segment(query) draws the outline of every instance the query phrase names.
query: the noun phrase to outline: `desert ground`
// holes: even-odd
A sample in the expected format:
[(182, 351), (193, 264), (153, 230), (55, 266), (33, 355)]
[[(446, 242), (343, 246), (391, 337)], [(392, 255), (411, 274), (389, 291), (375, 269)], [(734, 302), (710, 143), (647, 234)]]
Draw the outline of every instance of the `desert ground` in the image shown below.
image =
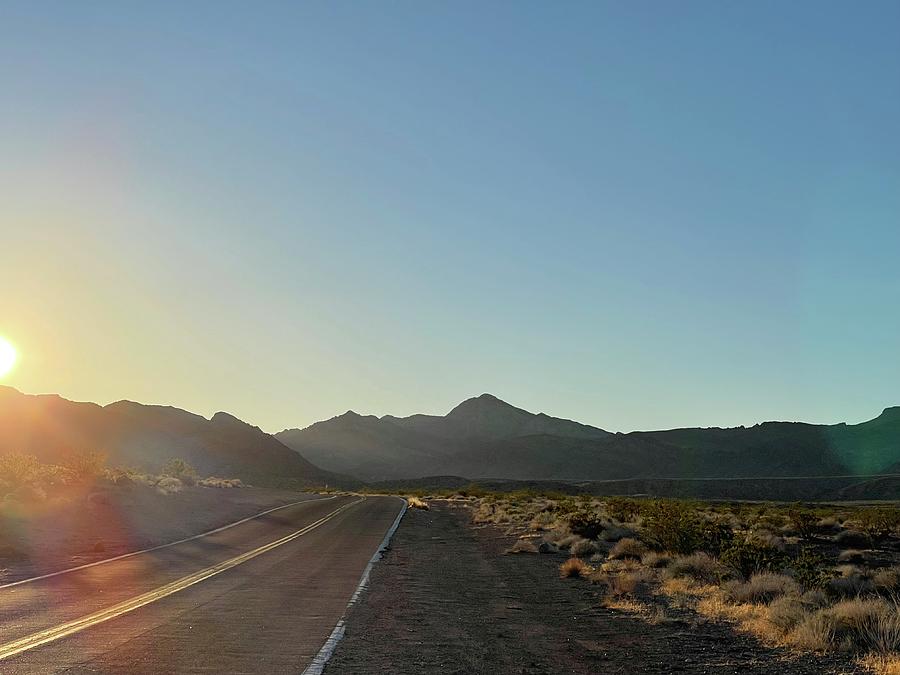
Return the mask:
[[(599, 673), (894, 673), (899, 636), (896, 605), (898, 553), (896, 535), (861, 530), (878, 514), (896, 512), (881, 505), (824, 505), (802, 508), (795, 505), (660, 503), (654, 507), (684, 509), (684, 517), (718, 524), (728, 519), (737, 541), (758, 544), (715, 556), (701, 551), (679, 554), (653, 550), (652, 536), (668, 533), (652, 531), (651, 513), (630, 501), (510, 495), (427, 500), (428, 510), (410, 509), (382, 562), (374, 569), (369, 592), (350, 613), (346, 635), (328, 666), (327, 673)], [(586, 514), (597, 514), (597, 532), (571, 532), (595, 524), (578, 520)], [(674, 537), (689, 526), (686, 520), (670, 531)]]

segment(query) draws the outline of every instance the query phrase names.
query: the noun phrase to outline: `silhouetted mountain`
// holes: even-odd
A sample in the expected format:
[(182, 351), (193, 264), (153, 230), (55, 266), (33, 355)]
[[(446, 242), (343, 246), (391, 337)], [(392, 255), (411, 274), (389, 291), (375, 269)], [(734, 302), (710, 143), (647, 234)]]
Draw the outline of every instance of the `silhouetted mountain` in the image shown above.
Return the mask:
[(551, 417), (543, 413), (534, 414), (511, 405), (486, 392), (478, 397), (469, 399), (459, 404), (445, 416), (414, 415), (406, 418), (387, 416), (383, 418), (405, 428), (441, 437), (455, 439), (476, 439), (487, 440), (534, 435), (550, 435), (574, 438), (594, 439), (607, 437), (612, 434), (601, 429), (564, 419)]
[[(445, 416), (415, 415), (407, 418), (362, 416), (351, 411), (339, 416), (303, 429), (291, 429), (275, 434), (277, 438), (318, 465), (369, 480), (382, 480), (394, 478), (412, 478), (434, 473), (436, 467), (447, 465), (454, 466), (454, 457), (463, 456), (472, 447), (506, 438), (540, 434), (562, 439), (595, 439), (611, 437), (609, 433), (600, 429), (543, 414), (534, 414), (510, 405), (488, 393), (463, 402)], [(482, 469), (507, 471), (505, 463), (494, 466), (486, 461), (480, 465)], [(475, 457), (471, 464), (479, 465)]]
[(288, 430), (275, 436), (326, 469), (349, 473), (365, 480), (393, 480), (438, 475), (464, 476), (475, 479), (560, 480), (571, 481), (637, 479), (695, 479), (808, 476), (864, 475), (900, 471), (900, 408), (888, 408), (878, 418), (861, 424), (818, 425), (788, 422), (769, 422), (746, 428), (694, 428), (612, 434), (601, 429), (516, 408), (487, 393), (463, 402), (445, 416), (415, 415), (409, 417), (344, 415), (303, 429)]
[(34, 454), (47, 462), (64, 462), (73, 452), (100, 451), (107, 453), (110, 465), (138, 467), (157, 472), (170, 458), (182, 458), (195, 466), (200, 474), (239, 478), (257, 485), (292, 485), (351, 484), (357, 481), (321, 470), (270, 435), (226, 413), (218, 413), (210, 420), (177, 408), (142, 404), (123, 401), (104, 406), (69, 401), (55, 395), (26, 395), (8, 387), (0, 387), (0, 453), (18, 451)]

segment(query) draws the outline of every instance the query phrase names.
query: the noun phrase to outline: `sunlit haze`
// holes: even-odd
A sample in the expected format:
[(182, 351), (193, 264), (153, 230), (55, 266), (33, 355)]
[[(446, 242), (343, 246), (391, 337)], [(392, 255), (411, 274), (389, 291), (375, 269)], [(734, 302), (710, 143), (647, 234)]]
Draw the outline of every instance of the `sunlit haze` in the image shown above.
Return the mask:
[[(217, 3), (52, 3), (8, 2), (0, 12), (0, 270), (0, 333), (17, 347), (21, 359), (0, 384), (104, 403), (122, 399), (179, 406), (208, 416), (224, 409), (269, 431), (305, 425), (349, 409), (376, 414), (444, 413), (464, 398), (488, 391), (518, 406), (617, 430), (752, 423), (768, 419), (861, 422), (900, 402), (900, 137), (899, 2), (471, 3), (350, 3)], [(15, 358), (0, 341), (0, 376)]]

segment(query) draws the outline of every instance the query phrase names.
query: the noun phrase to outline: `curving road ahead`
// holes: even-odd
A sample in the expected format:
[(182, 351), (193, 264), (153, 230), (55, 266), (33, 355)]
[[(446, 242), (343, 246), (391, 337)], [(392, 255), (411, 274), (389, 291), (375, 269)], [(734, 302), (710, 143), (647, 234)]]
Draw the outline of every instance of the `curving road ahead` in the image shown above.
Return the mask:
[(342, 496), (310, 500), (273, 511), (229, 528), (163, 548), (56, 575), (0, 587), (0, 673), (300, 673), (309, 665), (340, 619), (369, 562), (404, 506), (399, 498)]

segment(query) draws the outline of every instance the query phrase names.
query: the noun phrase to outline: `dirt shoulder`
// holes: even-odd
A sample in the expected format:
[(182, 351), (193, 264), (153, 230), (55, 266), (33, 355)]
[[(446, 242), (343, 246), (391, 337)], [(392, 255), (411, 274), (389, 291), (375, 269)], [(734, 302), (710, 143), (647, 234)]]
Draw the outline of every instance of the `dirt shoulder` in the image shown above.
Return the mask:
[(220, 489), (199, 487), (186, 487), (175, 493), (163, 494), (153, 487), (135, 484), (125, 487), (84, 488), (81, 492), (72, 492), (56, 498), (24, 503), (4, 502), (0, 511), (0, 583), (8, 583), (24, 578), (58, 570), (173, 541), (207, 531), (274, 507), (314, 496), (292, 491), (251, 488)]
[(469, 510), (446, 503), (433, 503), (430, 511), (409, 510), (382, 561), (373, 570), (369, 590), (350, 613), (346, 634), (326, 670), (329, 675), (363, 673), (699, 673), (817, 674), (855, 672), (843, 658), (797, 657), (782, 650), (765, 648), (750, 637), (734, 633), (728, 626), (689, 616), (655, 625), (620, 611), (602, 607), (599, 592), (584, 580), (559, 580), (557, 567), (567, 556), (527, 554), (503, 555), (514, 540), (492, 526), (471, 527)]

